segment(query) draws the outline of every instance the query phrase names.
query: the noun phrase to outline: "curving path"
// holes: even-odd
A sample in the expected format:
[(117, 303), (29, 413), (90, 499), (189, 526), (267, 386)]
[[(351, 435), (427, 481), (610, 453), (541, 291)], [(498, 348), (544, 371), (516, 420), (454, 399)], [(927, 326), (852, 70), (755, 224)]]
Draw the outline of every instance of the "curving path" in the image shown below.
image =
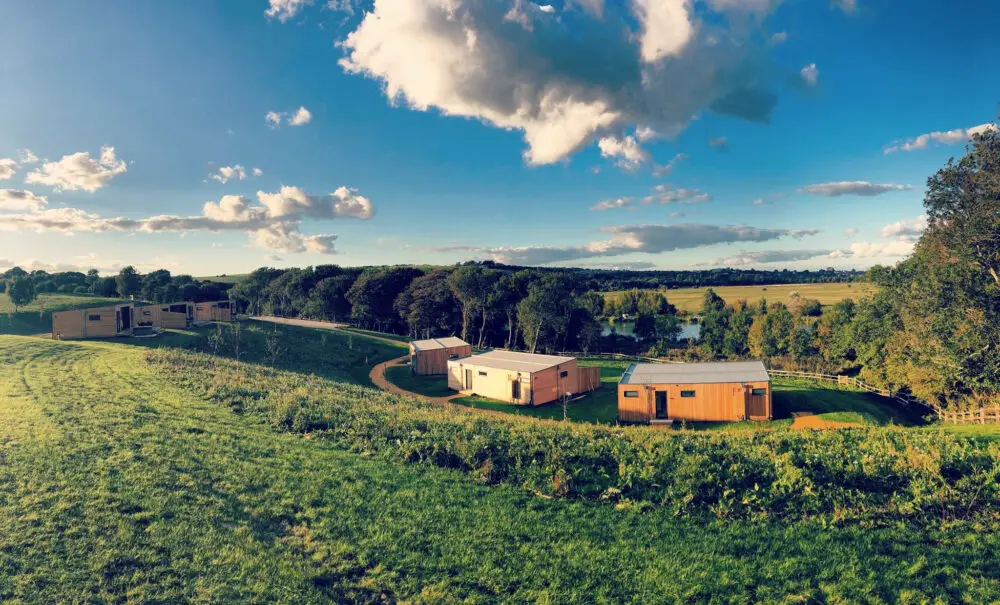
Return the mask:
[(371, 380), (378, 388), (395, 394), (415, 397), (438, 404), (451, 404), (451, 400), (463, 396), (458, 393), (445, 397), (431, 397), (403, 389), (389, 381), (386, 377), (385, 373), (387, 368), (398, 365), (404, 365), (409, 359), (409, 354), (378, 364), (372, 368), (369, 376)]
[(811, 412), (792, 412), (793, 422), (791, 426), (792, 430), (822, 429), (857, 428), (863, 425), (853, 422), (847, 422), (829, 421), (815, 415)]

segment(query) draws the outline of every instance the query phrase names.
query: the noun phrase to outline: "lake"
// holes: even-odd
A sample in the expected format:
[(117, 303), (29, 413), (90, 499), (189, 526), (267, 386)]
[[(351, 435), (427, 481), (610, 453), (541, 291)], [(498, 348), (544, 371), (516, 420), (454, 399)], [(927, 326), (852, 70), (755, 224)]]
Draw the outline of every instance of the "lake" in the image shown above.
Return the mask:
[[(700, 335), (700, 324), (685, 323), (681, 325), (681, 332), (677, 340), (684, 340), (692, 338), (697, 339)], [(633, 336), (635, 323), (630, 321), (618, 321), (613, 326), (618, 335), (623, 336)], [(612, 325), (605, 321), (602, 325), (602, 336), (606, 336), (610, 335), (612, 329)]]

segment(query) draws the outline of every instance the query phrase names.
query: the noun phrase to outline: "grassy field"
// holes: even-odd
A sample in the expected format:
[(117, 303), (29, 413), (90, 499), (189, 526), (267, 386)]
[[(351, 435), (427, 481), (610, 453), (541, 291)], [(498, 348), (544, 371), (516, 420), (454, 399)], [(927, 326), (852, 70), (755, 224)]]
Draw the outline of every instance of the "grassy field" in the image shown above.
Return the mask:
[[(877, 288), (872, 284), (860, 282), (853, 283), (833, 283), (755, 286), (729, 286), (713, 288), (730, 305), (740, 299), (744, 299), (752, 304), (766, 298), (769, 302), (786, 302), (791, 292), (798, 292), (803, 298), (819, 300), (822, 305), (831, 305), (847, 298), (856, 299), (871, 295)], [(661, 291), (678, 310), (690, 313), (699, 313), (702, 309), (704, 295), (708, 288), (661, 289)], [(605, 297), (614, 298), (620, 296), (620, 292), (605, 293)]]
[(408, 391), (429, 397), (448, 397), (456, 394), (448, 387), (446, 378), (439, 376), (428, 376), (414, 375), (408, 366), (391, 366), (386, 369), (385, 375), (390, 382)]
[(250, 274), (232, 274), (228, 275), (205, 276), (193, 278), (197, 281), (208, 281), (218, 283), (226, 283), (235, 284), (248, 276)]
[[(1000, 598), (1000, 527), (994, 515), (970, 515), (971, 504), (947, 518), (854, 521), (825, 516), (741, 519), (696, 498), (686, 515), (665, 503), (685, 496), (666, 477), (702, 477), (701, 464), (721, 470), (753, 462), (733, 457), (736, 443), (748, 448), (759, 438), (666, 436), (642, 428), (635, 431), (635, 453), (683, 442), (688, 458), (662, 458), (667, 467), (656, 488), (665, 505), (535, 496), (535, 484), (479, 479), (474, 471), (440, 468), (464, 445), (515, 429), (528, 461), (543, 456), (540, 444), (568, 462), (560, 448), (600, 444), (633, 432), (607, 428), (597, 434), (567, 425), (512, 418), (508, 423), (418, 404), (364, 386), (364, 357), (398, 356), (395, 346), (372, 343), (365, 354), (334, 334), (287, 328), (280, 336), (290, 353), (273, 362), (257, 348), (271, 331), (241, 329), (239, 364), (232, 337), (212, 355), (212, 330), (178, 333), (153, 341), (64, 342), (0, 335), (0, 601), (53, 602), (107, 601), (210, 602), (635, 602), (990, 602)], [(839, 450), (859, 482), (839, 500), (848, 506), (870, 489), (902, 489), (895, 467), (885, 466), (885, 450), (900, 433), (876, 433), (868, 458), (847, 449)], [(813, 464), (837, 465), (839, 460), (815, 450), (867, 439), (862, 432), (842, 431), (803, 437), (760, 437), (762, 451), (785, 457), (798, 451)], [(755, 485), (704, 475), (699, 494), (717, 481), (743, 501), (757, 497)], [(462, 437), (448, 433), (423, 457), (414, 440), (433, 438), (450, 423), (460, 423)], [(801, 490), (803, 477), (789, 476), (760, 489)], [(981, 462), (965, 447), (955, 474)], [(388, 431), (382, 445), (359, 438), (366, 431)], [(948, 498), (969, 488), (954, 474)], [(980, 501), (995, 501), (994, 486), (976, 492)], [(715, 456), (698, 452), (716, 443), (724, 446)], [(459, 448), (450, 454), (441, 448), (450, 442)], [(537, 445), (523, 440), (539, 434)], [(936, 507), (940, 496), (927, 492)]]
[(121, 301), (119, 299), (79, 295), (45, 293), (39, 295), (31, 304), (19, 308), (16, 314), (7, 294), (0, 294), (0, 334), (11, 334), (26, 335), (46, 333), (51, 332), (51, 312), (111, 305)]

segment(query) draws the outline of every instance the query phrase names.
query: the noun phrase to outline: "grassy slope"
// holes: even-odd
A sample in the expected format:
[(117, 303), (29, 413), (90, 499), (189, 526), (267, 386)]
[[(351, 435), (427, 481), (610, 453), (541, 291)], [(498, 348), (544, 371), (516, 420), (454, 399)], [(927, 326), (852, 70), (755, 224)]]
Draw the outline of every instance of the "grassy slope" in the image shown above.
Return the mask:
[(814, 522), (734, 522), (711, 519), (678, 519), (656, 508), (639, 513), (598, 504), (539, 499), (510, 488), (480, 486), (458, 473), (343, 452), (328, 442), (279, 433), (195, 396), (150, 370), (141, 348), (121, 343), (63, 343), (0, 335), (0, 600), (57, 601), (144, 599), (261, 602), (307, 602), (391, 599), (496, 601), (507, 600), (652, 602), (661, 600), (876, 601), (937, 597), (951, 601), (985, 602), (1000, 595), (1000, 573), (994, 565), (1000, 534), (970, 525), (940, 531), (933, 528), (824, 527)]
[[(832, 305), (846, 298), (857, 299), (874, 293), (875, 287), (870, 283), (823, 283), (815, 284), (753, 286), (736, 286), (718, 287), (713, 289), (728, 303), (732, 303), (739, 299), (745, 299), (752, 303), (765, 299), (771, 302), (786, 302), (790, 293), (797, 292), (805, 298), (818, 300), (824, 305)], [(670, 302), (682, 311), (697, 313), (702, 310), (703, 298), (707, 288), (683, 288), (662, 290)], [(605, 296), (615, 297), (620, 293), (610, 293)]]
[(408, 366), (391, 366), (386, 369), (386, 378), (394, 384), (408, 391), (431, 397), (447, 397), (456, 394), (448, 387), (446, 378), (439, 376), (424, 376), (412, 374)]
[(14, 308), (10, 301), (6, 293), (0, 295), (0, 334), (18, 334), (23, 335), (47, 333), (51, 333), (51, 312), (111, 305), (117, 303), (120, 299), (78, 295), (58, 294), (41, 294), (29, 305), (19, 308), (18, 313), (14, 314)]

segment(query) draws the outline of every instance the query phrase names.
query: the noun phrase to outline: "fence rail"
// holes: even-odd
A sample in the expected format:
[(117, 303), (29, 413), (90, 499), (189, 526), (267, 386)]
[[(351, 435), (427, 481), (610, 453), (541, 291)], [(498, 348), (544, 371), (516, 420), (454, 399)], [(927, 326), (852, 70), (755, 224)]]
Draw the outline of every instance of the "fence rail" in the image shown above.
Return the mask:
[(986, 408), (986, 407), (973, 410), (949, 412), (945, 411), (940, 413), (943, 420), (955, 424), (989, 424), (1000, 423), (1000, 406)]

